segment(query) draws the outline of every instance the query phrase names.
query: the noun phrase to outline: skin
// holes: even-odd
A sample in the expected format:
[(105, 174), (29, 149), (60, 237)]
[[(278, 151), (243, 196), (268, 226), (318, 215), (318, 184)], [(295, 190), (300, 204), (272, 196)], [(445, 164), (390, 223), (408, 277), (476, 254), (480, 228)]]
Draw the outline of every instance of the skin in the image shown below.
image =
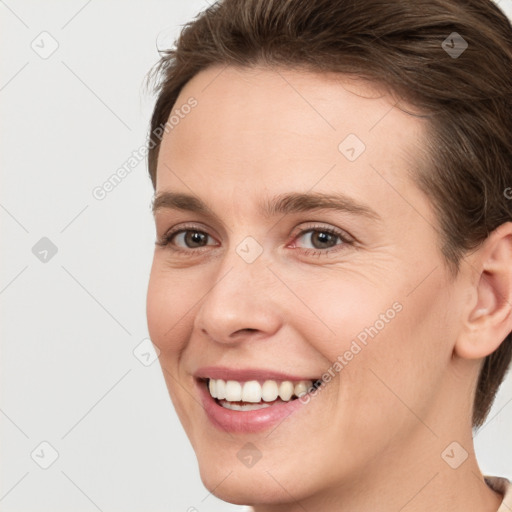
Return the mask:
[[(251, 69), (215, 66), (198, 73), (182, 90), (175, 109), (194, 96), (198, 105), (163, 137), (158, 163), (156, 192), (169, 191), (188, 193), (202, 199), (217, 217), (173, 209), (155, 211), (157, 240), (170, 229), (189, 223), (206, 235), (204, 246), (178, 235), (168, 247), (156, 246), (147, 295), (147, 319), (151, 338), (161, 351), (159, 360), (174, 407), (196, 453), (203, 484), (219, 498), (232, 503), (252, 505), (255, 511), (331, 511), (378, 510), (382, 512), (442, 510), (496, 512), (503, 498), (486, 486), (474, 455), (470, 413), (481, 359), (496, 349), (512, 327), (512, 223), (505, 224), (462, 262), (459, 275), (452, 279), (439, 249), (437, 223), (429, 201), (410, 179), (409, 172), (422, 145), (426, 121), (392, 107), (397, 101), (371, 85), (347, 77), (257, 66)], [(403, 309), (301, 410), (289, 416), (271, 432), (232, 435), (217, 429), (209, 421), (201, 405), (192, 374), (203, 365), (274, 368), (297, 375), (323, 375), (350, 347), (353, 340), (398, 301)], [(287, 192), (342, 192), (379, 213), (380, 221), (344, 212), (322, 210), (264, 217), (256, 207), (265, 199)], [(337, 148), (349, 133), (356, 134), (367, 147), (352, 163)], [(236, 253), (236, 246), (249, 235), (257, 240), (264, 252), (250, 264)], [(469, 456), (456, 470), (451, 468), (440, 455), (455, 441)], [(249, 441), (259, 449), (263, 457), (249, 469), (237, 459), (237, 452)], [(326, 241), (315, 237), (324, 226), (348, 233), (358, 243), (346, 244), (335, 236)], [(320, 254), (310, 256), (305, 252), (314, 247)], [(186, 254), (173, 252), (172, 247), (185, 249)], [(298, 234), (313, 227), (319, 231)]]

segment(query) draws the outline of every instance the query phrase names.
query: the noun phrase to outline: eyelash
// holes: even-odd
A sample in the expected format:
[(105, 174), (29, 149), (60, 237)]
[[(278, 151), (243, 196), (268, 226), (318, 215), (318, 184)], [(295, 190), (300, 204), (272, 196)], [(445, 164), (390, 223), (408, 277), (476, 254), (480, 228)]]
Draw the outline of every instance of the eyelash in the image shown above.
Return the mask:
[[(342, 250), (343, 246), (349, 246), (355, 244), (343, 232), (336, 229), (323, 226), (311, 226), (306, 229), (300, 231), (294, 236), (294, 240), (310, 232), (317, 232), (326, 233), (335, 236), (341, 240), (342, 244), (337, 244), (331, 248), (325, 249), (303, 249), (302, 253), (307, 256), (319, 256), (333, 253)], [(210, 236), (210, 235), (194, 226), (185, 226), (178, 229), (164, 234), (162, 238), (156, 241), (156, 245), (163, 247), (171, 247), (171, 240), (175, 235), (186, 232), (196, 232)], [(207, 246), (196, 248), (184, 249), (180, 247), (173, 246), (170, 250), (175, 253), (190, 255), (191, 253), (198, 252), (204, 252), (200, 249), (206, 249)]]

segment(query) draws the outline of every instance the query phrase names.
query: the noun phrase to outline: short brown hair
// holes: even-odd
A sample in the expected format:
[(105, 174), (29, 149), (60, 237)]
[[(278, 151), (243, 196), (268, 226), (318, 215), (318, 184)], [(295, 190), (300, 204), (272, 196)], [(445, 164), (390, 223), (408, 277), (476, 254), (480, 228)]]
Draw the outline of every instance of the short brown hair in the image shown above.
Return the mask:
[[(512, 201), (506, 192), (512, 184), (512, 27), (509, 20), (491, 0), (431, 0), (427, 1), (337, 0), (226, 0), (215, 3), (184, 27), (173, 49), (160, 51), (161, 58), (148, 77), (150, 81), (157, 77), (155, 89), (158, 95), (151, 122), (148, 157), (149, 172), (155, 190), (157, 163), (161, 136), (154, 136), (166, 124), (180, 92), (186, 83), (200, 71), (214, 64), (248, 67), (260, 64), (355, 75), (381, 85), (420, 111), (428, 120), (429, 129), (425, 141), (425, 157), (413, 176), (419, 187), (430, 199), (439, 221), (440, 247), (453, 276), (457, 275), (461, 258), (469, 251), (477, 248), (495, 228), (512, 219)], [(512, 358), (512, 333), (483, 362), (475, 392), (473, 411), (473, 427), (481, 426), (488, 414)], [(454, 38), (462, 52), (458, 55), (448, 50), (455, 47)]]

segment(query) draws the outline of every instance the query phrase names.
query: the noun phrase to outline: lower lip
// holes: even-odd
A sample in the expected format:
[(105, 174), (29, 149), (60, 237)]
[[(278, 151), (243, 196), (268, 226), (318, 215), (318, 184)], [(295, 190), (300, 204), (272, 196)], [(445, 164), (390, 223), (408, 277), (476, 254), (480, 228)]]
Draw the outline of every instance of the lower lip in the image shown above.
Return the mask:
[(305, 404), (298, 398), (288, 402), (279, 402), (268, 407), (257, 410), (247, 411), (236, 411), (224, 408), (216, 402), (209, 392), (205, 381), (200, 380), (195, 382), (198, 386), (204, 408), (208, 417), (213, 424), (224, 431), (236, 433), (245, 433), (260, 432), (270, 428), (282, 421), (294, 412), (298, 410)]

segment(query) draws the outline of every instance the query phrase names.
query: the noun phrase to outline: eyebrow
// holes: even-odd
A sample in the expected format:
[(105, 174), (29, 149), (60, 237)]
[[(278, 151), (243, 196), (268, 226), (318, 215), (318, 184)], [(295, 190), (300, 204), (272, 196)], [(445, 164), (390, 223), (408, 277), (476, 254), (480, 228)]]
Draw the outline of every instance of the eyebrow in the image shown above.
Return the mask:
[[(368, 218), (374, 220), (381, 221), (382, 219), (379, 214), (368, 206), (357, 202), (352, 198), (342, 193), (331, 194), (312, 192), (308, 193), (285, 193), (264, 201), (260, 207), (260, 212), (266, 217), (325, 209), (338, 211)], [(157, 194), (153, 200), (152, 206), (153, 216), (158, 211), (164, 209), (175, 209), (209, 215), (219, 220), (206, 204), (194, 195), (165, 191)]]

